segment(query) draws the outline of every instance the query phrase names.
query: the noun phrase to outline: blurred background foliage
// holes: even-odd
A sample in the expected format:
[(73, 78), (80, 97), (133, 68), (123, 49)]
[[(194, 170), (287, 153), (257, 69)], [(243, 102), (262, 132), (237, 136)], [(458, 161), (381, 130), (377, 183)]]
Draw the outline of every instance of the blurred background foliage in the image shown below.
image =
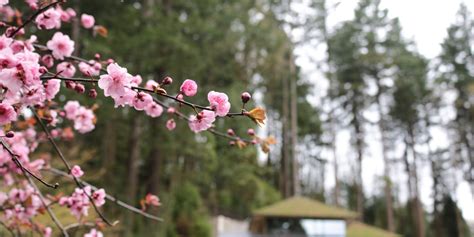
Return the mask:
[[(111, 99), (100, 96), (94, 101), (66, 90), (60, 92), (89, 106), (98, 105), (96, 129), (91, 133), (60, 144), (68, 156), (86, 171), (85, 180), (105, 188), (108, 193), (137, 206), (147, 193), (158, 194), (163, 205), (150, 211), (165, 219), (161, 224), (132, 214), (111, 204), (105, 206), (107, 217), (120, 220), (121, 224), (106, 231), (108, 236), (179, 236), (200, 237), (211, 236), (210, 217), (223, 215), (238, 219), (247, 218), (254, 209), (295, 194), (301, 194), (358, 211), (367, 223), (408, 236), (469, 236), (469, 230), (453, 197), (453, 189), (445, 178), (452, 171), (465, 173), (467, 182), (474, 183), (473, 69), (473, 21), (466, 8), (461, 6), (459, 13), (460, 21), (449, 28), (439, 60), (425, 58), (418, 53), (413, 43), (403, 38), (399, 21), (388, 17), (387, 10), (381, 9), (379, 0), (361, 0), (355, 12), (355, 18), (337, 25), (334, 29), (326, 29), (327, 5), (324, 0), (312, 0), (313, 14), (302, 22), (292, 21), (298, 13), (291, 10), (291, 0), (69, 0), (67, 4), (78, 12), (94, 15), (97, 23), (108, 28), (108, 37), (95, 36), (81, 28), (78, 22), (66, 25), (64, 29), (76, 42), (76, 55), (91, 59), (99, 52), (103, 59), (111, 57), (132, 74), (159, 81), (166, 76), (173, 76), (175, 83), (166, 89), (173, 95), (178, 89), (181, 81), (190, 77), (198, 82), (199, 92), (192, 102), (205, 105), (207, 92), (212, 89), (227, 93), (232, 101), (232, 111), (238, 112), (241, 106), (240, 93), (250, 91), (255, 96), (248, 107), (264, 106), (268, 116), (265, 129), (259, 130), (261, 136), (274, 135), (278, 141), (265, 160), (257, 147), (249, 146), (243, 149), (230, 146), (227, 140), (205, 133), (195, 134), (190, 131), (186, 122), (178, 119), (176, 129), (170, 133), (165, 127), (165, 121), (173, 116), (165, 113), (155, 120), (128, 108), (114, 109)], [(372, 197), (364, 195), (361, 166), (371, 137), (366, 126), (376, 126), (382, 135), (381, 142), (387, 152), (393, 151), (396, 144), (403, 144), (404, 153), (399, 157), (380, 157), (388, 167), (398, 165), (404, 167), (409, 178), (407, 184), (394, 184), (389, 170), (385, 170)], [(292, 29), (298, 27), (306, 29), (302, 41), (325, 45), (326, 58), (317, 63), (329, 84), (326, 98), (317, 106), (314, 102), (314, 82), (304, 78), (295, 63), (294, 50), (298, 43), (290, 37)], [(431, 139), (429, 129), (437, 123), (442, 91), (447, 88), (456, 91), (458, 96), (455, 103), (456, 117), (448, 127), (452, 131), (453, 151), (430, 151), (419, 155), (414, 146), (426, 145)], [(337, 161), (329, 164), (321, 150), (336, 150), (335, 137), (340, 129), (350, 130), (354, 172), (348, 177), (335, 177), (336, 185), (332, 190), (324, 190), (325, 166), (330, 165), (337, 169)], [(423, 165), (432, 168), (434, 207), (428, 210), (420, 203), (416, 171), (421, 159)], [(249, 119), (237, 117), (217, 120), (215, 128), (223, 132), (230, 128), (243, 138), (248, 128), (257, 128)], [(400, 185), (406, 185), (409, 190), (409, 201), (405, 204), (396, 197)], [(370, 110), (380, 118), (375, 122), (367, 120), (365, 113)], [(429, 65), (434, 62), (444, 70), (434, 70), (428, 79)], [(38, 36), (44, 41), (52, 35), (47, 33)], [(190, 109), (182, 107), (181, 112), (192, 114)], [(21, 8), (25, 4), (13, 3)], [(41, 150), (46, 152), (49, 148), (44, 146)]]

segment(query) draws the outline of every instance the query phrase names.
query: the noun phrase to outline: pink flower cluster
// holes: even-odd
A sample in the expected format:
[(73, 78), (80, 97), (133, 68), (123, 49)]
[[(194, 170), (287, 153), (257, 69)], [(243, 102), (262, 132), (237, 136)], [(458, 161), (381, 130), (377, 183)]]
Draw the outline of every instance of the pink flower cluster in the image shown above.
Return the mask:
[(69, 101), (65, 104), (64, 109), (66, 118), (73, 121), (74, 123), (74, 129), (81, 133), (86, 133), (92, 131), (95, 127), (95, 116), (92, 110), (80, 105), (78, 101)]
[[(98, 83), (100, 88), (104, 90), (104, 95), (113, 99), (116, 107), (123, 106), (130, 106), (139, 111), (144, 111), (148, 116), (157, 117), (161, 115), (164, 108), (155, 102), (150, 94), (133, 90), (133, 87), (138, 87), (142, 80), (140, 76), (133, 76), (128, 73), (126, 68), (120, 67), (117, 63), (112, 63), (107, 66), (107, 74), (101, 75)], [(147, 82), (147, 86), (152, 86), (153, 82)]]
[[(61, 28), (62, 22), (70, 22), (72, 18), (76, 17), (76, 12), (71, 8), (64, 10), (59, 6), (55, 8), (50, 8), (36, 17), (35, 22), (39, 29), (44, 29), (48, 30)], [(38, 6), (38, 0), (26, 0), (31, 8), (36, 9)]]
[[(9, 152), (2, 147), (0, 150), (0, 177), (2, 177), (0, 196), (0, 206), (2, 210), (0, 213), (0, 220), (6, 225), (10, 227), (20, 227), (29, 224), (29, 220), (39, 214), (43, 206), (41, 201), (34, 188), (25, 181), (18, 181), (17, 176), (22, 176), (22, 171), (14, 162)], [(26, 168), (33, 173), (38, 174), (40, 170), (44, 168), (46, 162), (42, 159), (30, 160), (30, 154), (38, 147), (38, 138), (36, 132), (30, 128), (25, 130), (15, 132), (13, 136), (8, 136), (3, 139), (17, 157), (20, 163)], [(6, 135), (0, 130), (0, 136), (4, 137)]]
[[(44, 159), (36, 159), (32, 161), (30, 159), (30, 153), (34, 151), (37, 147), (38, 143), (35, 130), (31, 128), (23, 131), (17, 131), (13, 138), (4, 138), (5, 142), (9, 145), (12, 151), (17, 155), (17, 159), (21, 162), (23, 166), (27, 168), (31, 171), (36, 173), (44, 167), (45, 163)], [(2, 186), (10, 186), (14, 184), (14, 175), (17, 174), (21, 175), (22, 173), (21, 169), (14, 163), (10, 154), (4, 148), (0, 148), (0, 175), (3, 179), (4, 184), (3, 182)], [(2, 130), (0, 136), (5, 136)]]
[(42, 206), (41, 200), (36, 193), (34, 188), (28, 185), (22, 185), (22, 188), (12, 188), (8, 193), (0, 192), (0, 205), (3, 209), (2, 212), (3, 214), (0, 218), (0, 220), (8, 225), (18, 225), (27, 224), (29, 219), (33, 217), (38, 214), (39, 210)]
[(85, 234), (84, 237), (103, 237), (103, 236), (102, 232), (99, 231), (95, 229), (91, 229), (91, 231), (90, 232)]
[(91, 186), (87, 186), (83, 188), (76, 188), (74, 192), (71, 196), (64, 196), (59, 199), (59, 205), (64, 206), (70, 209), (72, 215), (74, 215), (78, 220), (83, 217), (88, 216), (88, 211), (91, 205), (91, 199), (97, 207), (99, 207), (105, 204), (105, 200), (106, 194), (104, 189), (99, 189), (92, 192)]
[(200, 112), (196, 115), (190, 115), (189, 125), (190, 129), (195, 132), (199, 132), (204, 131), (211, 128), (217, 116), (221, 117), (226, 116), (229, 112), (231, 105), (226, 94), (218, 92), (212, 91), (208, 93), (208, 100), (210, 104), (210, 110), (204, 110)]

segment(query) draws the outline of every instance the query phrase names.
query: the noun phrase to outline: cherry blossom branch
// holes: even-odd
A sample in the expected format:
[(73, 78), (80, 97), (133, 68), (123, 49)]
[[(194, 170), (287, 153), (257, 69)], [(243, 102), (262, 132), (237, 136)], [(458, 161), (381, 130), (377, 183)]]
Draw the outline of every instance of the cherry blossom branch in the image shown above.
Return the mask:
[(32, 15), (21, 25), (17, 28), (11, 33), (7, 35), (7, 37), (12, 38), (22, 29), (26, 27), (25, 26), (32, 22), (37, 17), (44, 12), (50, 8), (55, 6), (60, 3), (62, 3), (65, 1), (63, 0), (58, 0), (60, 1), (53, 2), (38, 10)]
[(77, 228), (83, 226), (94, 227), (97, 225), (94, 223), (90, 222), (87, 222), (83, 223), (76, 223), (70, 224), (66, 226), (65, 225), (65, 230), (69, 230), (75, 228)]
[[(172, 96), (156, 92), (152, 90), (140, 87), (132, 87), (132, 89), (138, 90), (152, 94), (161, 95), (179, 102), (180, 103), (187, 105), (193, 108), (205, 108), (194, 104), (183, 100), (180, 100)], [(99, 79), (77, 78), (73, 78), (63, 77), (55, 75), (50, 76), (41, 76), (41, 80), (57, 79), (65, 81), (83, 82), (92, 83), (97, 83)], [(217, 131), (211, 127), (208, 131), (218, 136), (224, 137), (231, 140), (240, 141), (251, 143), (252, 141), (247, 139), (243, 139), (239, 137), (229, 135), (222, 132)], [(240, 113), (230, 113), (227, 115), (228, 117), (239, 116), (246, 116), (243, 108)], [(178, 111), (173, 112), (179, 117), (184, 118), (186, 121), (190, 121), (189, 117), (185, 115)], [(154, 101), (162, 106), (167, 109), (171, 107), (153, 97)], [(211, 110), (213, 109), (208, 108), (204, 109)]]
[(12, 158), (12, 160), (15, 164), (22, 172), (27, 174), (34, 178), (40, 182), (47, 187), (55, 189), (59, 187), (59, 185), (60, 184), (56, 183), (53, 185), (48, 183), (36, 175), (25, 167), (24, 166), (18, 158), (18, 155), (15, 154), (2, 138), (0, 138), (1, 145), (5, 148)]
[[(61, 150), (59, 148), (49, 130), (44, 123), (37, 113), (35, 108), (30, 107), (36, 119), (47, 136), (47, 138), (55, 151), (59, 156), (64, 165), (69, 173), (71, 172), (71, 166), (68, 162)], [(99, 210), (90, 194), (84, 191), (84, 192), (89, 199), (95, 211), (106, 224), (110, 226), (113, 226), (114, 224), (108, 221), (108, 220), (100, 210)], [(73, 176), (73, 179), (78, 187), (83, 190), (84, 190), (84, 186), (79, 181), (76, 177)]]
[[(235, 136), (231, 136), (225, 133), (218, 131), (213, 128), (212, 128), (205, 130), (215, 135), (220, 136), (226, 138), (230, 140), (238, 141), (242, 141), (248, 143), (252, 143), (252, 141), (247, 139), (245, 139)], [(174, 114), (183, 119), (187, 121), (190, 121), (190, 118), (182, 113), (178, 111), (175, 111)], [(153, 98), (154, 102), (158, 103), (159, 104), (163, 107), (167, 109), (168, 109), (171, 107), (154, 97)]]
[[(163, 221), (163, 219), (145, 212), (131, 205), (124, 202), (113, 196), (109, 194), (106, 194), (106, 199), (128, 210), (145, 217), (156, 221)], [(74, 177), (65, 172), (54, 168), (47, 168), (49, 169), (45, 169), (45, 170), (57, 175), (65, 177), (71, 179)], [(96, 187), (87, 182), (82, 180), (78, 178), (76, 179), (80, 182), (85, 186), (90, 186), (93, 190), (97, 190), (100, 189)]]
[[(62, 225), (54, 213), (47, 204), (44, 197), (39, 189), (36, 185), (31, 178), (30, 173), (26, 172), (26, 170), (21, 168), (20, 169), (22, 170), (23, 174), (28, 181), (31, 186), (35, 189), (36, 193), (47, 211), (49, 215), (55, 224), (62, 232), (65, 237), (69, 236), (67, 232)], [(17, 157), (17, 156), (6, 143), (3, 139), (4, 138), (0, 138), (0, 141), (2, 145), (12, 157)], [(35, 177), (37, 176), (32, 176)]]
[[(183, 100), (179, 99), (174, 96), (169, 95), (164, 93), (160, 93), (153, 90), (148, 89), (141, 87), (135, 87), (135, 86), (130, 89), (132, 89), (158, 95), (175, 101), (181, 104), (183, 104), (190, 107), (194, 109), (208, 110), (213, 111), (213, 109), (205, 106), (199, 105)], [(96, 83), (100, 80), (92, 78), (91, 79), (85, 78), (70, 78), (53, 75), (51, 76), (42, 76), (40, 80), (44, 80), (57, 79), (65, 81), (83, 82), (92, 83)]]
[(64, 237), (68, 237), (69, 235), (62, 225), (61, 223), (49, 206), (47, 204), (43, 195), (39, 189), (29, 176), (26, 176), (27, 179), (31, 186), (35, 189), (40, 200), (42, 204), (57, 227), (60, 229)]

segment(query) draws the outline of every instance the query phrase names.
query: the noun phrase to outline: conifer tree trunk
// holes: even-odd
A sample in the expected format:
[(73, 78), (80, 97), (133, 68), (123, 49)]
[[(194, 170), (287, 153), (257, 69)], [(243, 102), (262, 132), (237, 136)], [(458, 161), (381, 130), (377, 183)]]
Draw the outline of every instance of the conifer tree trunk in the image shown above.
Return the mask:
[(378, 124), (381, 137), (381, 144), (382, 154), (384, 165), (384, 180), (385, 184), (384, 188), (384, 192), (386, 207), (387, 229), (391, 232), (395, 232), (394, 216), (393, 211), (393, 204), (391, 187), (390, 170), (390, 165), (388, 157), (387, 150), (386, 132), (387, 130), (385, 122), (384, 113), (382, 109), (381, 100), (381, 90), (380, 79), (377, 78), (376, 74), (378, 91), (376, 95), (376, 102), (378, 110), (379, 116), (379, 120)]
[(289, 61), (290, 67), (290, 94), (291, 114), (290, 112), (291, 120), (291, 140), (292, 174), (291, 179), (292, 177), (292, 195), (299, 195), (301, 191), (300, 189), (299, 174), (298, 153), (297, 149), (298, 131), (298, 125), (297, 118), (298, 120), (297, 101), (297, 87), (296, 83), (297, 79), (297, 74), (296, 76), (292, 47), (289, 53), (290, 55)]
[(364, 200), (362, 172), (362, 166), (363, 156), (364, 144), (362, 126), (360, 122), (359, 113), (357, 103), (353, 98), (352, 107), (352, 113), (354, 117), (352, 122), (355, 132), (355, 136), (356, 136), (355, 140), (356, 144), (355, 144), (357, 156), (357, 172), (356, 177), (357, 183), (356, 187), (357, 197), (357, 211), (361, 220), (363, 220), (364, 206)]
[(282, 76), (282, 113), (281, 117), (282, 127), (282, 141), (281, 167), (280, 184), (281, 190), (283, 197), (290, 197), (290, 184), (291, 180), (289, 179), (290, 169), (289, 158), (290, 160), (290, 153), (289, 146), (290, 148), (289, 133), (289, 106), (288, 100), (289, 102), (289, 91), (288, 80), (287, 76)]
[(417, 153), (415, 149), (415, 138), (413, 128), (409, 127), (410, 144), (410, 148), (412, 152), (413, 161), (412, 166), (413, 167), (411, 175), (412, 177), (413, 198), (414, 204), (413, 213), (416, 226), (416, 237), (424, 237), (425, 235), (423, 208), (420, 200), (419, 193), (419, 186), (417, 165), (418, 161), (417, 157)]
[[(141, 153), (140, 144), (140, 138), (142, 134), (142, 127), (141, 120), (142, 122), (141, 116), (134, 116), (133, 120), (132, 129), (130, 140), (130, 155), (128, 163), (128, 176), (126, 186), (127, 193), (128, 195), (127, 200), (128, 198), (129, 203), (135, 204), (136, 202), (137, 189), (138, 185), (139, 165), (140, 157)], [(134, 214), (127, 215), (128, 228), (126, 229), (131, 229), (133, 224), (133, 220)]]

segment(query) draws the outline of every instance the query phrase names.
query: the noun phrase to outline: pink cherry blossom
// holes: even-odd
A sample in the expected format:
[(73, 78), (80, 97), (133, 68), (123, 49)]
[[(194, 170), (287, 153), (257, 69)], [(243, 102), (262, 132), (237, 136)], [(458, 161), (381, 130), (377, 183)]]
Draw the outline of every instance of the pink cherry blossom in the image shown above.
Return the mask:
[(60, 60), (64, 60), (64, 57), (68, 57), (72, 55), (72, 53), (74, 50), (74, 41), (72, 41), (68, 35), (64, 35), (64, 34), (60, 32), (56, 32), (51, 40), (47, 42), (47, 48), (51, 50), (52, 54), (55, 58)]
[(75, 118), (74, 119), (74, 129), (81, 133), (86, 133), (92, 131), (95, 127), (94, 123), (95, 117), (94, 113), (91, 110), (81, 106), (78, 110)]
[(103, 237), (103, 234), (101, 232), (96, 230), (97, 229), (93, 229), (88, 233), (83, 236), (86, 237)]
[(133, 76), (131, 79), (131, 85), (134, 86), (139, 86), (141, 83), (143, 79), (142, 78), (140, 75), (135, 75), (137, 76)]
[(217, 116), (225, 116), (227, 115), (229, 111), (231, 106), (227, 95), (223, 93), (212, 91), (208, 93), (208, 100), (212, 109), (214, 110)]
[(54, 8), (50, 8), (38, 16), (35, 21), (39, 29), (47, 29), (49, 30), (54, 28), (59, 29), (61, 26), (61, 13), (55, 9)]
[(105, 204), (105, 200), (106, 194), (104, 189), (99, 189), (95, 191), (94, 191), (91, 196), (93, 200), (95, 205), (99, 207)]
[(13, 53), (12, 49), (10, 48), (6, 48), (0, 51), (0, 68), (2, 69), (7, 68), (11, 68), (15, 67), (18, 63), (18, 58)]
[(148, 205), (156, 206), (160, 206), (161, 204), (159, 199), (158, 196), (148, 193), (145, 197), (145, 203)]
[(18, 69), (16, 68), (7, 68), (9, 69), (4, 69), (0, 71), (0, 83), (3, 87), (7, 88), (9, 93), (14, 94), (18, 92), (23, 84), (21, 78), (19, 78), (20, 73)]
[(78, 178), (82, 177), (84, 174), (84, 173), (81, 168), (77, 165), (74, 165), (71, 169), (71, 171), (70, 172), (73, 177)]
[(98, 76), (102, 67), (103, 66), (99, 63), (93, 60), (91, 60), (87, 63), (83, 62), (80, 62), (78, 66), (80, 71), (85, 75), (88, 76)]
[(190, 116), (189, 125), (190, 129), (196, 133), (203, 131), (204, 131), (210, 128), (215, 120), (216, 114), (212, 111), (206, 110), (202, 110), (198, 115), (192, 115)]
[(62, 8), (58, 7), (57, 9), (60, 13), (61, 15), (60, 20), (64, 22), (70, 22), (72, 18), (74, 18), (76, 16), (76, 12), (71, 8), (64, 10)]
[(82, 14), (81, 17), (81, 23), (84, 28), (89, 29), (93, 27), (95, 23), (95, 20), (93, 16), (86, 14)]
[(113, 98), (117, 98), (123, 95), (127, 92), (125, 88), (130, 88), (131, 79), (131, 75), (127, 73), (127, 69), (120, 67), (117, 63), (113, 63), (108, 65), (107, 70), (108, 74), (101, 75), (98, 83), (99, 87), (104, 90), (105, 96), (110, 96)]
[(157, 86), (158, 88), (159, 84), (159, 83), (153, 80), (148, 80), (145, 85), (145, 88), (151, 90), (155, 90)]
[(4, 125), (16, 120), (17, 118), (17, 114), (12, 106), (3, 102), (1, 103), (0, 104), (0, 125)]
[(35, 10), (39, 9), (38, 8), (38, 0), (25, 0), (25, 1), (29, 6), (31, 8)]
[(167, 110), (167, 113), (170, 114), (174, 114), (176, 111), (177, 110), (173, 107), (169, 107)]
[(60, 85), (61, 81), (57, 79), (50, 79), (52, 80), (48, 80), (44, 85), (46, 95), (46, 99), (51, 100), (54, 98), (59, 91), (60, 89)]
[(133, 107), (137, 110), (139, 111), (143, 110), (151, 103), (153, 103), (153, 99), (152, 96), (147, 93), (141, 92), (137, 92), (132, 102)]
[(62, 62), (57, 65), (56, 70), (58, 74), (59, 75), (65, 77), (73, 77), (76, 71), (76, 69), (72, 63), (68, 62)]
[(41, 62), (44, 63), (42, 64), (48, 68), (51, 68), (54, 64), (54, 59), (51, 54), (47, 54), (45, 55), (41, 58)]
[(14, 39), (9, 38), (4, 35), (1, 35), (0, 38), (0, 50), (2, 50), (8, 47), (9, 47), (13, 40)]
[(154, 102), (150, 103), (145, 107), (145, 110), (146, 114), (153, 118), (158, 117), (162, 114), (163, 110), (163, 107), (160, 105)]
[(43, 229), (43, 237), (51, 237), (52, 233), (52, 229), (51, 227), (47, 227)]
[(166, 122), (166, 126), (169, 131), (170, 131), (174, 130), (176, 126), (176, 121), (175, 123), (174, 119), (170, 119)]
[(9, 0), (0, 0), (0, 6), (7, 5), (9, 2)]
[(119, 96), (114, 98), (115, 108), (120, 107), (122, 107), (128, 105), (132, 105), (136, 94), (136, 92), (129, 88), (125, 88), (125, 93)]
[(193, 96), (197, 93), (197, 89), (198, 87), (195, 81), (188, 79), (186, 79), (182, 84), (180, 88), (180, 92), (189, 97)]
[(69, 14), (70, 17), (76, 17), (76, 11), (75, 10), (71, 8), (67, 8), (65, 11)]
[(76, 116), (80, 107), (81, 107), (78, 101), (69, 101), (65, 104), (64, 109), (66, 114), (66, 118), (73, 120)]

